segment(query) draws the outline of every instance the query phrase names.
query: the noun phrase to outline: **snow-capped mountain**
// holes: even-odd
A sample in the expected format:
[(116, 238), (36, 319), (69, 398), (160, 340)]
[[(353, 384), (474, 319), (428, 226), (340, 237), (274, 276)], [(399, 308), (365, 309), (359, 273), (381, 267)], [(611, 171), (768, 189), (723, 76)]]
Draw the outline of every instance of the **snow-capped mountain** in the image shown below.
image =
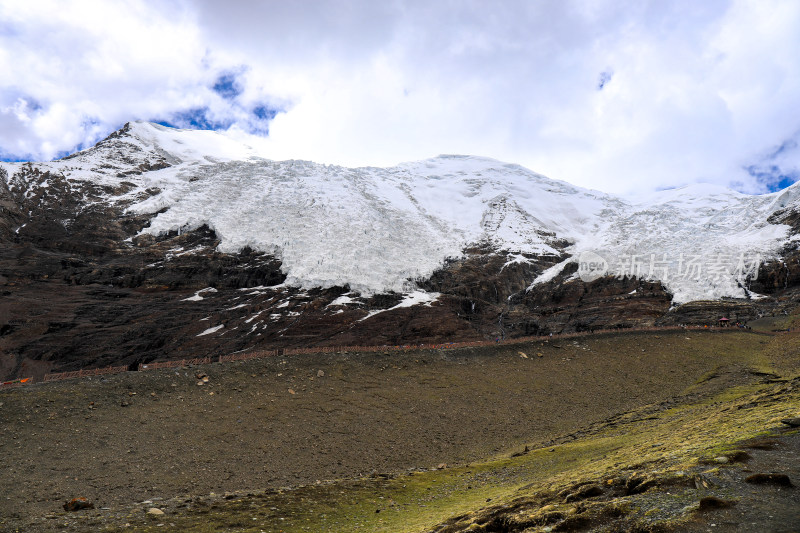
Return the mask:
[(143, 362), (188, 354), (214, 354), (259, 347), (438, 342), (641, 325), (715, 322), (721, 313), (744, 320), (781, 308), (791, 299), (784, 296), (800, 283), (800, 257), (796, 243), (800, 225), (800, 185), (773, 194), (752, 196), (719, 187), (693, 186), (627, 199), (553, 180), (519, 166), (475, 156), (441, 156), (388, 168), (347, 168), (302, 161), (274, 161), (254, 147), (222, 133), (174, 129), (136, 121), (91, 148), (55, 162), (0, 164), (0, 375), (15, 375), (26, 369)]
[[(465, 248), (481, 241), (517, 254), (516, 261), (528, 261), (527, 255), (564, 255), (563, 260), (530, 284), (548, 282), (590, 250), (607, 261), (609, 275), (635, 275), (662, 282), (672, 294), (674, 303), (726, 297), (748, 298), (747, 278), (757, 275), (757, 263), (777, 258), (791, 238), (788, 226), (769, 222), (776, 212), (798, 206), (798, 186), (770, 195), (752, 196), (713, 186), (693, 186), (659, 192), (647, 198), (624, 199), (547, 178), (520, 166), (473, 156), (442, 156), (389, 168), (346, 168), (303, 161), (273, 161), (221, 133), (172, 129), (139, 121), (117, 138), (64, 160), (38, 165), (43, 169), (64, 175), (70, 183), (90, 182), (112, 191), (88, 201), (124, 204), (130, 213), (155, 215), (143, 233), (156, 235), (174, 231), (188, 231), (206, 224), (218, 234), (221, 252), (235, 252), (246, 247), (273, 254), (281, 260), (287, 283), (305, 288), (347, 286), (361, 293), (406, 292), (415, 290), (415, 280), (426, 279), (448, 259), (461, 257)], [(6, 164), (9, 176), (15, 175), (15, 165)], [(120, 195), (120, 183), (128, 184)]]

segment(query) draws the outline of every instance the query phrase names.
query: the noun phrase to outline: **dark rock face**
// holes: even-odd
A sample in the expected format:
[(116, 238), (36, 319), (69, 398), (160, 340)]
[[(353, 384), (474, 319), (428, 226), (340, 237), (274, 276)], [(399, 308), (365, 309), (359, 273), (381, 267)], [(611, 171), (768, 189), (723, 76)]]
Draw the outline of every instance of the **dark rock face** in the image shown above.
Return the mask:
[(650, 326), (669, 309), (671, 297), (660, 284), (628, 278), (622, 280), (606, 277), (590, 283), (568, 279), (576, 270), (576, 265), (568, 265), (560, 275), (548, 283), (530, 287), (531, 282), (546, 269), (563, 260), (565, 256), (530, 257), (528, 262), (509, 263), (509, 254), (485, 246), (467, 250), (465, 259), (451, 263), (424, 283), (426, 289), (448, 294), (457, 306), (458, 314), (484, 337), (502, 338), (576, 331), (587, 331), (600, 328)]
[(759, 270), (757, 279), (752, 281), (749, 288), (756, 293), (773, 295), (800, 284), (800, 251), (793, 249), (788, 249), (784, 251), (784, 258), (780, 261), (771, 261), (763, 264)]
[(551, 282), (526, 293), (523, 303), (529, 315), (533, 315), (537, 319), (525, 327), (532, 334), (568, 331), (589, 331), (602, 328), (621, 328), (650, 326), (669, 309), (671, 296), (660, 283), (631, 278), (619, 279), (606, 277), (587, 283), (577, 280), (565, 281), (574, 270), (574, 266)]
[(7, 243), (13, 241), (14, 230), (23, 224), (24, 215), (20, 207), (14, 199), (6, 184), (7, 176), (5, 169), (0, 168), (0, 242)]
[[(434, 304), (402, 307), (400, 294), (355, 295), (346, 287), (307, 290), (285, 286), (280, 258), (246, 249), (232, 255), (219, 252), (217, 235), (207, 227), (155, 237), (138, 233), (150, 224), (150, 216), (127, 213), (125, 207), (160, 192), (150, 188), (132, 197), (134, 175), (180, 163), (169, 154), (146, 148), (127, 135), (127, 126), (90, 149), (65, 159), (88, 166), (103, 180), (69, 179), (46, 164), (22, 164), (12, 176), (0, 175), (0, 379), (109, 365), (131, 365), (161, 359), (212, 356), (246, 349), (349, 345), (389, 345), (496, 339), (598, 329), (677, 324), (715, 324), (721, 314), (736, 320), (749, 320), (796, 301), (793, 288), (800, 283), (800, 252), (788, 250), (784, 261), (765, 264), (750, 289), (773, 296), (770, 300), (695, 302), (670, 310), (671, 296), (660, 283), (633, 279), (600, 278), (588, 284), (574, 278), (576, 265), (569, 265), (549, 283), (530, 285), (546, 269), (566, 259), (567, 243), (548, 237), (558, 255), (520, 256), (482, 242), (465, 249), (463, 258), (450, 261), (428, 279), (416, 281), (421, 288), (442, 294)], [(800, 215), (784, 213), (782, 223), (798, 223)]]
[[(791, 243), (781, 252), (782, 259), (777, 261), (770, 261), (761, 265), (756, 279), (752, 281), (749, 288), (756, 293), (772, 295), (800, 284), (800, 250), (796, 243)], [(794, 211), (788, 209), (774, 213), (767, 221), (774, 224), (784, 224), (790, 226), (793, 234), (800, 233), (800, 211)]]

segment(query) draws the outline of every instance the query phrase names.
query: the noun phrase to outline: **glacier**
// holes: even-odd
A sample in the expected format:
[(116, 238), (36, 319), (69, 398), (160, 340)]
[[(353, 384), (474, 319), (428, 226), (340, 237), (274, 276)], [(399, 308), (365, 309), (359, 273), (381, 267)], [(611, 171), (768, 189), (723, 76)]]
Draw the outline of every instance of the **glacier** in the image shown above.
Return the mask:
[[(608, 260), (608, 275), (634, 275), (663, 282), (676, 303), (732, 297), (759, 297), (746, 289), (747, 276), (757, 275), (757, 262), (780, 258), (783, 248), (794, 239), (788, 225), (769, 223), (774, 214), (798, 205), (798, 185), (768, 195), (748, 195), (717, 186), (696, 185), (634, 197), (619, 197), (554, 180), (520, 166), (484, 157), (445, 155), (388, 168), (349, 168), (297, 160), (273, 161), (267, 154), (222, 132), (182, 130), (136, 121), (115, 139), (64, 159), (38, 165), (76, 184), (84, 180), (112, 188), (124, 181), (128, 187), (85, 202), (120, 202), (129, 213), (153, 215), (151, 222), (142, 232), (156, 235), (208, 225), (219, 236), (221, 252), (235, 252), (246, 247), (276, 255), (281, 261), (287, 284), (303, 288), (345, 286), (363, 295), (392, 291), (418, 295), (417, 281), (428, 277), (449, 259), (463, 257), (465, 248), (480, 243), (512, 254), (514, 262), (541, 255), (558, 257), (559, 263), (531, 281), (531, 287), (556, 278), (585, 252), (593, 252)], [(19, 163), (2, 163), (11, 180)], [(155, 155), (170, 166), (146, 167)], [(694, 263), (693, 276), (680, 271)], [(709, 271), (704, 275), (696, 270), (698, 264)], [(744, 260), (748, 262), (746, 273), (739, 268)]]

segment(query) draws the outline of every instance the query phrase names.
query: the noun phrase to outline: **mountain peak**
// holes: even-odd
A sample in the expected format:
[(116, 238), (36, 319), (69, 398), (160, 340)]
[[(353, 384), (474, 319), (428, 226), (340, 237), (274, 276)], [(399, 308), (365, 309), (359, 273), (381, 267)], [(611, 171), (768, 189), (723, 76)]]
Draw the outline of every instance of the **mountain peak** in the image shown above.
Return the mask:
[(64, 161), (73, 161), (93, 164), (102, 160), (103, 165), (137, 166), (158, 160), (171, 166), (177, 164), (191, 162), (215, 163), (220, 161), (249, 159), (262, 156), (253, 147), (223, 132), (175, 128), (141, 120), (128, 122), (92, 147), (63, 158)]
[[(493, 248), (525, 256), (562, 257), (558, 274), (585, 252), (600, 252), (613, 268), (635, 257), (669, 259), (669, 268), (681, 269), (686, 257), (777, 257), (787, 242), (788, 225), (772, 222), (788, 220), (784, 212), (799, 208), (800, 200), (793, 194), (750, 196), (716, 186), (696, 185), (660, 192), (642, 201), (621, 198), (550, 179), (524, 167), (480, 156), (446, 154), (389, 168), (332, 166), (303, 161), (272, 161), (231, 133), (180, 129), (142, 121), (130, 122), (92, 148), (49, 166), (71, 180), (83, 180), (116, 192), (103, 193), (103, 201), (124, 202), (127, 212), (153, 217), (144, 233), (162, 235), (208, 226), (220, 238), (219, 251), (231, 253), (247, 248), (279, 256), (289, 283), (306, 287), (348, 286), (365, 293), (406, 290), (414, 280), (429, 277), (450, 258), (462, 257), (465, 250), (487, 241)], [(748, 296), (739, 278), (726, 274), (718, 279), (660, 276), (659, 271), (646, 265), (636, 272), (656, 278), (669, 288), (676, 302)], [(772, 216), (781, 209), (782, 218)]]

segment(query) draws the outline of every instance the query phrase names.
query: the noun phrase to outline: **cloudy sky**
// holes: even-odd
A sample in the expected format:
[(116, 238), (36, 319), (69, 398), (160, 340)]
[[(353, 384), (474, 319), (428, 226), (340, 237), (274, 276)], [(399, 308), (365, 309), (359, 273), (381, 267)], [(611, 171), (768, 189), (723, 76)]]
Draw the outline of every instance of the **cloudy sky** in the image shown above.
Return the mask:
[(0, 158), (6, 160), (48, 160), (90, 145), (130, 120), (148, 120), (183, 127), (227, 130), (262, 146), (267, 157), (308, 159), (324, 163), (386, 166), (448, 153), (485, 155), (524, 166), (551, 177), (609, 192), (631, 192), (708, 181), (750, 192), (773, 191), (800, 178), (800, 1), (673, 0), (411, 1), (270, 1), (212, 0), (90, 1), (0, 0)]

